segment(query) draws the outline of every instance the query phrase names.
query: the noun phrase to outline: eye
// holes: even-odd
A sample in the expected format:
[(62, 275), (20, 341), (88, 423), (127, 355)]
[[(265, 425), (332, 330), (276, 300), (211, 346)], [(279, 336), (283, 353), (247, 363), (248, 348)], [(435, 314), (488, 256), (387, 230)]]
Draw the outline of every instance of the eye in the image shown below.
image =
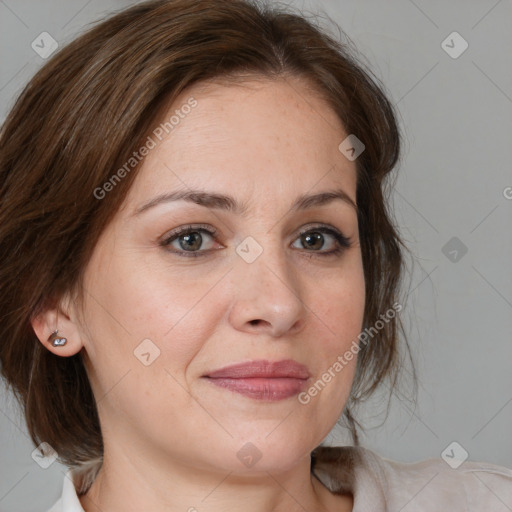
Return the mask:
[[(214, 237), (216, 230), (207, 225), (187, 225), (175, 229), (166, 235), (160, 244), (171, 252), (188, 257), (200, 256), (213, 250), (214, 241)], [(315, 253), (319, 256), (331, 256), (339, 254), (351, 246), (351, 241), (340, 232), (333, 228), (322, 225), (320, 226), (314, 226), (302, 231), (296, 241), (292, 246), (299, 249), (306, 249), (306, 252)], [(300, 246), (295, 245), (299, 242)]]
[(212, 249), (212, 243), (216, 230), (208, 226), (201, 225), (197, 226), (188, 225), (190, 226), (183, 226), (174, 230), (163, 239), (160, 244), (165, 247), (173, 248), (172, 252), (178, 253), (184, 256), (197, 256)]
[[(309, 227), (308, 229), (301, 232), (297, 241), (305, 248), (310, 252), (317, 252), (321, 255), (327, 256), (341, 253), (345, 249), (351, 247), (350, 239), (346, 237), (336, 229), (325, 226), (317, 226), (315, 227)], [(320, 250), (322, 249), (326, 249), (327, 244), (327, 250)], [(294, 247), (301, 248), (294, 245)]]

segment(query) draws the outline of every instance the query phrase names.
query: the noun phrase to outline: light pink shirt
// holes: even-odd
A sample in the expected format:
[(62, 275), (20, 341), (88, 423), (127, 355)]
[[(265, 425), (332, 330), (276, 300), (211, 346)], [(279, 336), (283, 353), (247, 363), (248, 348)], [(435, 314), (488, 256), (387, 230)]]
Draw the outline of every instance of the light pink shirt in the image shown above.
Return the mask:
[[(412, 463), (405, 463), (387, 459), (368, 449), (360, 447), (346, 446), (342, 447), (320, 447), (312, 452), (312, 472), (334, 493), (351, 492), (354, 498), (353, 512), (512, 512), (512, 469), (492, 464), (466, 461), (454, 469), (440, 457)], [(59, 500), (48, 512), (84, 512), (78, 499), (72, 479), (74, 477), (72, 471), (68, 471), (64, 480), (62, 496)]]

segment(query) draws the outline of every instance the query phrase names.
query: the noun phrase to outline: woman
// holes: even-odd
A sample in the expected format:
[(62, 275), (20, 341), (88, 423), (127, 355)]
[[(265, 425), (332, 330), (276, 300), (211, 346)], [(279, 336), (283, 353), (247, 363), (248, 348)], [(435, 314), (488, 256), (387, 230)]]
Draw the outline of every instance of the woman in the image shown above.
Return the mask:
[[(498, 466), (465, 461), (454, 469), (438, 458), (412, 464), (392, 462), (359, 445), (353, 406), (387, 379), (394, 383), (399, 369), (401, 242), (388, 214), (382, 188), (399, 158), (399, 135), (393, 110), (377, 81), (352, 58), (348, 50), (298, 15), (235, 0), (172, 0), (141, 3), (106, 20), (57, 53), (27, 86), (3, 126), (1, 137), (0, 224), (2, 317), (0, 355), (3, 373), (24, 406), (29, 433), (45, 455), (56, 454), (70, 469), (64, 480), (63, 495), (50, 512), (152, 510), (224, 511), (242, 507), (247, 511), (468, 510), (493, 510), (512, 501), (512, 470)], [(320, 445), (342, 414), (351, 428), (355, 446), (327, 447)]]

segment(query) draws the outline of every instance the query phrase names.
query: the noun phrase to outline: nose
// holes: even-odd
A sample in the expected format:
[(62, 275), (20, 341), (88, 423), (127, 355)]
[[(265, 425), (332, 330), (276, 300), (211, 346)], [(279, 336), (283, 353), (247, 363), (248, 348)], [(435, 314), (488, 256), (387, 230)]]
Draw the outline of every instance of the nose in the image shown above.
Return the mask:
[(303, 328), (307, 312), (307, 308), (303, 301), (299, 280), (297, 275), (286, 261), (285, 256), (277, 250), (271, 251), (266, 248), (254, 262), (248, 263), (241, 258), (236, 258), (235, 267), (235, 272), (231, 272), (231, 279), (233, 294), (233, 299), (229, 314), (229, 320), (232, 326), (238, 330), (253, 333), (262, 333), (275, 337), (297, 332)]

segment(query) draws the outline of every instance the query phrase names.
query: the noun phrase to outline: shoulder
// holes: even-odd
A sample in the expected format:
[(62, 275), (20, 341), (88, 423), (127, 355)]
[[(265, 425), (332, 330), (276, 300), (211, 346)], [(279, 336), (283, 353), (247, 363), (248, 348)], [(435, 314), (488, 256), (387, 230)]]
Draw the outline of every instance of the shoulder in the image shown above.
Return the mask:
[[(322, 447), (326, 452), (313, 451), (321, 462), (319, 469), (331, 478), (330, 484), (336, 486), (336, 477), (346, 477), (348, 486), (361, 496), (370, 493), (375, 497), (375, 503), (383, 503), (388, 510), (414, 511), (436, 511), (443, 509), (453, 512), (489, 510), (496, 512), (510, 512), (512, 508), (512, 469), (488, 463), (466, 461), (454, 468), (441, 458), (433, 458), (411, 463), (407, 463), (388, 459), (367, 448), (345, 446), (347, 447)], [(338, 467), (340, 471), (336, 473)]]
[(479, 510), (510, 511), (512, 506), (512, 470), (507, 468), (489, 463), (466, 461), (456, 467), (451, 467), (443, 458), (433, 458), (412, 463), (397, 462), (372, 453), (367, 455), (382, 469), (389, 491), (389, 495), (392, 500), (391, 507), (399, 506), (403, 507), (409, 502), (411, 510), (435, 510), (434, 504), (455, 510), (474, 511)]

